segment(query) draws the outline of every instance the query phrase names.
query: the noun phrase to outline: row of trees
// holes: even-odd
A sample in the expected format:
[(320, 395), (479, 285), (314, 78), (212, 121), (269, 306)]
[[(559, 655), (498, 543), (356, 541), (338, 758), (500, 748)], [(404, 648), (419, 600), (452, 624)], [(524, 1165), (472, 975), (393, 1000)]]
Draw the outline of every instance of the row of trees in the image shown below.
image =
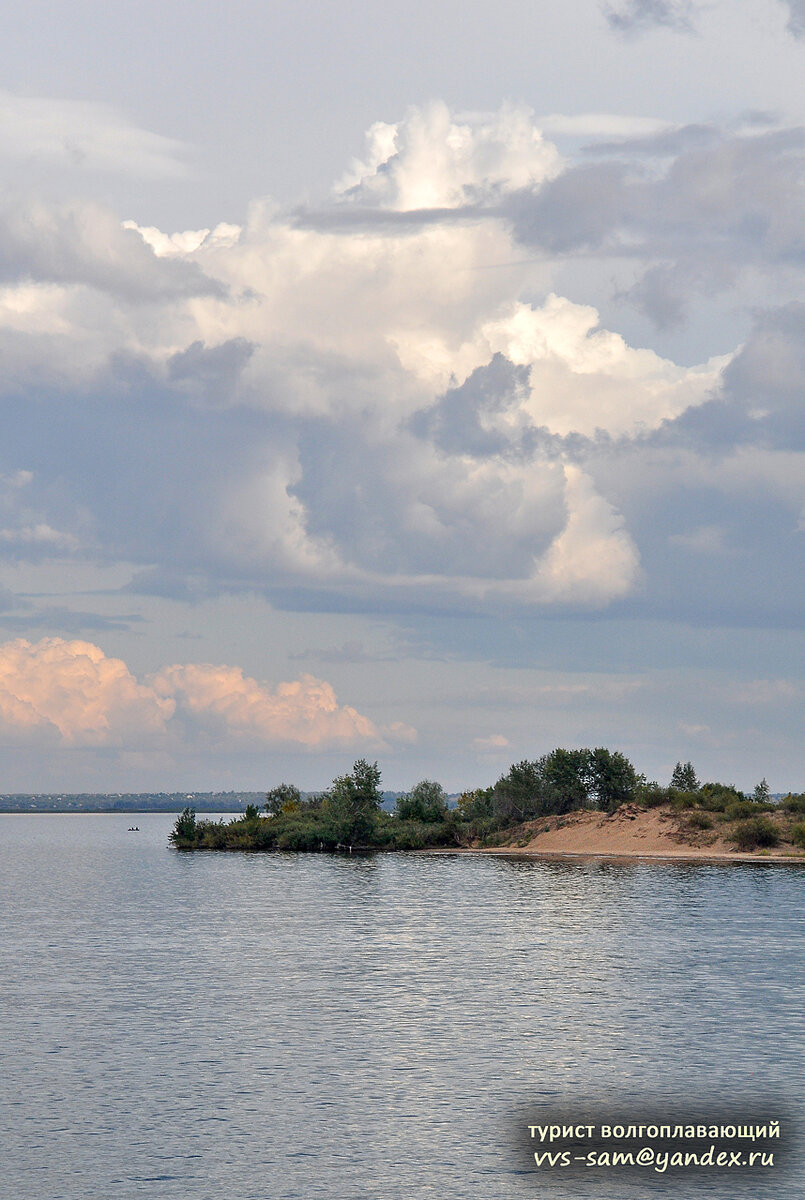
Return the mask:
[(559, 748), (536, 760), (524, 760), (513, 765), (492, 787), (465, 793), (459, 798), (459, 808), (464, 819), (497, 819), (506, 824), (514, 824), (546, 815), (560, 814), (583, 808), (596, 808), (610, 813), (621, 804), (634, 800), (641, 779), (630, 762), (623, 754), (602, 748), (569, 750)]
[(592, 750), (557, 750), (537, 760), (516, 763), (491, 787), (462, 794), (455, 809), (451, 809), (441, 783), (425, 779), (397, 799), (393, 815), (382, 811), (381, 773), (378, 764), (358, 759), (351, 773), (335, 778), (326, 792), (307, 798), (292, 784), (282, 783), (268, 791), (264, 808), (270, 820), (262, 817), (256, 805), (249, 805), (243, 818), (225, 825), (196, 820), (194, 810), (187, 808), (177, 821), (171, 840), (180, 847), (246, 844), (255, 848), (323, 849), (341, 846), (386, 846), (400, 848), (461, 843), (471, 837), (542, 816), (590, 806), (608, 811), (633, 798), (640, 778), (623, 754), (599, 748)]
[(517, 762), (491, 786), (463, 793), (453, 809), (440, 783), (425, 779), (397, 799), (393, 814), (382, 811), (381, 773), (378, 764), (359, 758), (350, 773), (336, 778), (325, 792), (306, 797), (293, 784), (281, 783), (267, 792), (263, 815), (256, 805), (249, 805), (243, 817), (230, 822), (197, 821), (195, 811), (187, 807), (177, 821), (171, 839), (178, 848), (329, 849), (340, 847), (416, 849), (428, 846), (464, 844), (476, 838), (493, 837), (524, 822), (586, 808), (611, 813), (622, 804), (635, 801), (648, 806), (668, 803), (679, 809), (693, 809), (726, 814), (731, 819), (754, 817), (771, 807), (768, 785), (763, 779), (750, 799), (730, 785), (699, 782), (691, 762), (676, 764), (669, 788), (646, 780), (622, 753), (600, 747), (592, 749), (557, 749), (537, 759)]

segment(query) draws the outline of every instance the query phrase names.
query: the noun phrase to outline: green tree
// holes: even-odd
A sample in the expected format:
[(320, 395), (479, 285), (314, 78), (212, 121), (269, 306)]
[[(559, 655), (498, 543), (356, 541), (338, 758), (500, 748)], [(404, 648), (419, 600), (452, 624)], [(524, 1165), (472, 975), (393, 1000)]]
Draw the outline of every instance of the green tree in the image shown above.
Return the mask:
[(352, 773), (335, 779), (325, 794), (326, 823), (330, 840), (349, 845), (360, 845), (370, 842), (374, 833), (382, 796), (380, 789), (381, 774), (377, 762), (370, 764), (363, 758), (354, 763)]
[(267, 812), (274, 816), (278, 815), (282, 812), (291, 812), (298, 811), (302, 799), (300, 790), (294, 785), (283, 782), (273, 788), (266, 793), (266, 801), (264, 806)]
[(491, 818), (493, 814), (493, 796), (494, 788), (480, 788), (461, 793), (457, 802), (457, 809), (461, 820), (467, 821), (484, 820)]
[(500, 777), (494, 786), (492, 797), (494, 815), (506, 823), (521, 822), (556, 811), (557, 793), (551, 782), (546, 779), (545, 768), (546, 758), (533, 761), (526, 759), (512, 765), (506, 774)]
[(599, 747), (589, 752), (588, 765), (589, 785), (600, 809), (610, 812), (614, 811), (620, 804), (634, 800), (638, 781), (638, 776), (632, 764), (622, 753)]
[(195, 841), (197, 829), (196, 820), (196, 811), (190, 807), (185, 807), (177, 818), (173, 829), (169, 837), (170, 841), (176, 846), (182, 846)]
[(543, 773), (546, 783), (557, 793), (555, 812), (565, 812), (588, 806), (590, 801), (591, 775), (591, 752), (585, 749), (573, 750), (557, 748), (543, 759)]
[(765, 777), (754, 787), (753, 798), (756, 802), (767, 804), (770, 802), (771, 796), (769, 786)]
[(678, 761), (676, 764), (672, 774), (670, 786), (679, 790), (686, 791), (695, 791), (699, 789), (699, 782), (694, 768), (691, 762), (682, 763)]
[(434, 823), (444, 821), (448, 813), (447, 796), (441, 784), (430, 780), (423, 780), (414, 785), (411, 792), (398, 798), (395, 807), (396, 814), (400, 819)]

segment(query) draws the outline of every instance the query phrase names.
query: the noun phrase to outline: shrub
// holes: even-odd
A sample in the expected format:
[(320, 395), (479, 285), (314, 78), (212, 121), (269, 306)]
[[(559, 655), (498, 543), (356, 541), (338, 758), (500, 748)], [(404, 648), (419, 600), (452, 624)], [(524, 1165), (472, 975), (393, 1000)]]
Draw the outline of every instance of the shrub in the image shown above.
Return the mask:
[(694, 809), (697, 805), (698, 798), (696, 794), (689, 792), (677, 792), (673, 797), (671, 801), (671, 805), (676, 811)]
[(805, 814), (805, 793), (799, 794), (793, 794), (789, 793), (782, 801), (782, 808), (787, 812), (797, 814)]
[(741, 802), (745, 800), (744, 794), (732, 785), (715, 782), (707, 782), (699, 790), (699, 805), (709, 811), (718, 811), (723, 812), (732, 802)]
[(805, 823), (800, 822), (794, 825), (791, 830), (791, 839), (794, 844), (800, 848), (805, 849)]
[(651, 782), (639, 786), (637, 790), (636, 797), (637, 802), (648, 808), (658, 807), (667, 804), (671, 801), (672, 793), (670, 789), (662, 787), (657, 782)]
[(731, 839), (740, 851), (749, 851), (764, 847), (769, 847), (777, 845), (780, 839), (779, 831), (774, 823), (766, 817), (758, 816), (742, 821), (736, 826)]
[(698, 811), (690, 814), (687, 821), (690, 828), (702, 830), (708, 830), (713, 828), (713, 820), (704, 812)]
[(306, 825), (300, 823), (292, 825), (278, 833), (276, 837), (276, 849), (286, 851), (312, 851), (320, 849), (322, 845), (322, 836), (316, 827), (310, 824)]
[(760, 812), (765, 811), (764, 807), (757, 804), (753, 801), (744, 799), (739, 801), (733, 801), (728, 803), (724, 811), (728, 820), (739, 820), (757, 816)]
[(729, 793), (700, 793), (699, 798), (699, 805), (704, 809), (710, 812), (716, 812), (723, 813), (733, 798)]

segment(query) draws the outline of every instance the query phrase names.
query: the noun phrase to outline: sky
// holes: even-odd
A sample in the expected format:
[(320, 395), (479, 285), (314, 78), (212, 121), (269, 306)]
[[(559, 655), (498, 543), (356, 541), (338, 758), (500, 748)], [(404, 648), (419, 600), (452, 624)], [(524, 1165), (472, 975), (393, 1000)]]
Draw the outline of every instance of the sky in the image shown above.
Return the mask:
[(750, 789), (764, 776), (773, 791), (805, 790), (803, 589), (805, 574), (805, 6), (802, 0), (598, 0), (399, 3), (125, 0), (10, 0), (0, 60), (0, 791), (264, 790), (283, 780), (319, 789), (361, 757), (379, 761), (387, 789), (435, 777), (451, 792), (491, 784), (514, 762), (563, 746), (605, 746), (625, 752), (647, 777), (666, 784), (677, 760), (691, 760), (701, 776)]

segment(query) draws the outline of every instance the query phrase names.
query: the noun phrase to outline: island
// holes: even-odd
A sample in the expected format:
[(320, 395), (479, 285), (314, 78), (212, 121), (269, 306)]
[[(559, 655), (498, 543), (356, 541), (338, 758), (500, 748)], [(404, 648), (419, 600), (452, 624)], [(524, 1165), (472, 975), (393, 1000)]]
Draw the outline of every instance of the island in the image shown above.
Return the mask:
[(764, 778), (748, 796), (729, 783), (699, 782), (691, 762), (677, 763), (668, 787), (646, 779), (622, 753), (600, 747), (593, 749), (557, 749), (537, 759), (517, 762), (491, 786), (464, 792), (451, 802), (441, 784), (425, 779), (397, 798), (393, 811), (383, 810), (379, 765), (359, 758), (349, 774), (336, 778), (324, 792), (306, 796), (293, 784), (281, 783), (267, 792), (264, 805), (249, 804), (244, 814), (227, 821), (199, 819), (193, 807), (184, 807), (169, 837), (176, 850), (348, 852), (406, 851), (473, 852), (526, 855), (805, 860), (805, 792), (773, 798)]

